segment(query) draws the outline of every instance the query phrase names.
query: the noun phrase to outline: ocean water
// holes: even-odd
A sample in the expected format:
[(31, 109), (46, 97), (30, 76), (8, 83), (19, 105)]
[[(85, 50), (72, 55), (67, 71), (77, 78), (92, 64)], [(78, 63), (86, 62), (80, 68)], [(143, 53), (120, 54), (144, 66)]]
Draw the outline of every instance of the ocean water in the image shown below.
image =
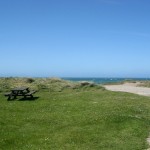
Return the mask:
[(93, 82), (98, 84), (113, 83), (119, 82), (127, 80), (135, 80), (144, 81), (149, 80), (150, 82), (150, 78), (71, 78), (67, 77), (69, 78), (62, 78), (62, 79), (76, 82), (79, 81), (86, 81)]

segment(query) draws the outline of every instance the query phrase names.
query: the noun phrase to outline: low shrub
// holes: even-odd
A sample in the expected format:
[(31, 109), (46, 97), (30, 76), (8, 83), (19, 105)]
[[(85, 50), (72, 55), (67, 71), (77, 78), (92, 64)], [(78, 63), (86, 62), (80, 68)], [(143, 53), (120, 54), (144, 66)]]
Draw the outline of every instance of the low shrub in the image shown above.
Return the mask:
[(35, 81), (33, 78), (27, 78), (26, 81), (26, 83), (31, 83)]

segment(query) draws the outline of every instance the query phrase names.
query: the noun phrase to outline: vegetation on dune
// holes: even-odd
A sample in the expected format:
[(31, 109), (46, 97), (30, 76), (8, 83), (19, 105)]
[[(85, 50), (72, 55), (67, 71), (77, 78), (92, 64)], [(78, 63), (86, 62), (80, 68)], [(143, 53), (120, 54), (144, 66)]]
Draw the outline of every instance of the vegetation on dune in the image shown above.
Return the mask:
[(98, 85), (94, 83), (85, 81), (81, 82), (74, 82), (63, 80), (59, 78), (15, 78), (9, 77), (11, 78), (0, 78), (0, 92), (3, 92), (8, 91), (13, 88), (22, 86), (26, 86), (32, 89), (39, 90), (46, 90), (52, 92), (59, 92), (64, 90), (65, 89), (76, 89), (92, 87), (103, 88)]
[[(26, 149), (35, 150), (39, 149), (46, 150), (52, 149), (53, 150), (89, 150), (118, 150), (139, 150), (146, 149), (148, 146), (146, 139), (149, 135), (150, 125), (150, 98), (133, 94), (118, 92), (112, 92), (105, 90), (100, 86), (85, 81), (77, 83), (67, 81), (55, 78), (38, 79), (18, 78), (2, 78), (0, 81), (0, 89), (1, 87), (0, 99), (1, 103), (0, 108), (0, 149), (3, 150), (28, 150)], [(3, 96), (4, 92), (16, 86), (28, 86), (35, 89), (39, 89), (39, 91), (34, 95), (40, 98), (33, 100), (24, 100), (24, 101), (17, 99), (13, 101), (9, 101)]]
[(133, 79), (129, 80), (130, 79), (126, 80), (115, 82), (108, 82), (103, 84), (106, 85), (121, 85), (127, 83), (135, 83), (139, 81), (137, 80), (131, 80)]
[(138, 85), (136, 86), (146, 87), (150, 87), (150, 81), (148, 80), (123, 80), (125, 81), (114, 82), (110, 82), (103, 84), (106, 85), (121, 85), (127, 83), (135, 83)]
[(150, 87), (150, 81), (144, 81), (140, 82), (139, 86), (146, 87)]

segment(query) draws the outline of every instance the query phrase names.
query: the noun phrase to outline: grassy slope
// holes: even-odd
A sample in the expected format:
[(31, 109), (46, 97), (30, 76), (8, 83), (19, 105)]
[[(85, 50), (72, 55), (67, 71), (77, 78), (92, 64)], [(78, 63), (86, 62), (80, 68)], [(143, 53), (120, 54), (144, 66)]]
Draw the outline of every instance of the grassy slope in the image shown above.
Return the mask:
[(49, 92), (45, 90), (41, 90), (36, 95), (40, 97), (34, 101), (21, 101), (17, 100), (13, 101), (7, 101), (2, 92), (0, 95), (0, 99), (1, 103), (0, 108), (0, 149), (3, 150), (25, 150), (29, 149), (34, 150), (47, 150), (51, 149), (66, 150), (86, 150), (84, 149), (94, 150), (98, 149), (105, 150), (139, 150), (146, 149), (147, 145), (146, 140), (149, 134), (150, 124), (150, 98), (131, 94), (107, 91), (93, 87), (92, 88), (68, 89), (61, 92)]

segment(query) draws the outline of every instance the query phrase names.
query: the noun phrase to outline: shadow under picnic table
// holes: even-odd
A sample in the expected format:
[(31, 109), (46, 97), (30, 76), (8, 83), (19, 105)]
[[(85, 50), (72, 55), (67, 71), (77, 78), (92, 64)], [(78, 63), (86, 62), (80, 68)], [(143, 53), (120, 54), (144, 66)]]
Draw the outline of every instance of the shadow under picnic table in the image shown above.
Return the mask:
[(28, 97), (24, 98), (24, 97), (17, 100), (22, 101), (34, 101), (38, 99), (40, 97)]

